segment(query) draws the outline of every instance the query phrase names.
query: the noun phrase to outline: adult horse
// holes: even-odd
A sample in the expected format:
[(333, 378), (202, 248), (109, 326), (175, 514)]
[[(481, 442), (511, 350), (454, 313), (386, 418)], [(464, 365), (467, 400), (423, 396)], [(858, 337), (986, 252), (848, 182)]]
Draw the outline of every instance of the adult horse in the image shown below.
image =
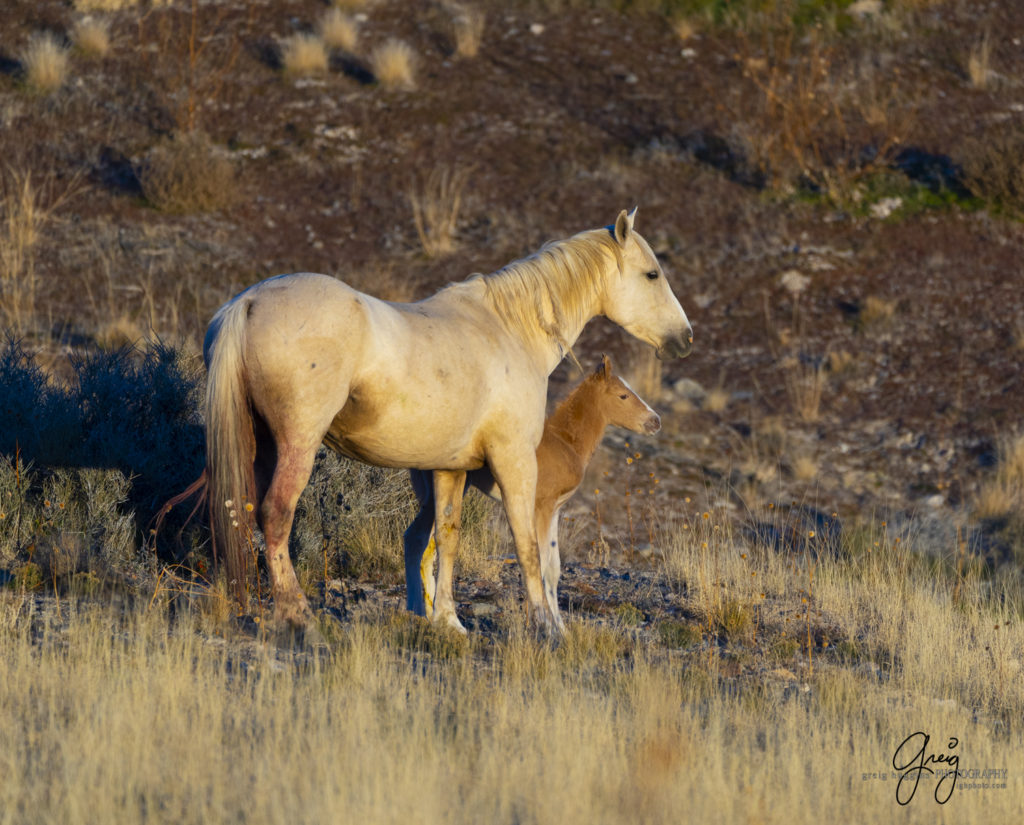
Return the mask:
[(303, 629), (313, 617), (289, 559), (288, 542), (298, 497), (308, 481), (318, 445), (322, 442), (346, 456), (379, 466), (433, 471), (438, 572), (433, 619), (458, 627), (451, 582), (459, 534), (466, 471), (488, 465), (500, 488), (532, 612), (542, 626), (556, 632), (559, 622), (545, 599), (534, 519), (536, 449), (542, 435), (548, 377), (591, 318), (603, 314), (635, 337), (656, 347), (659, 357), (684, 357), (692, 349), (692, 329), (647, 242), (634, 229), (635, 211), (620, 213), (612, 226), (581, 232), (494, 272), (445, 287), (430, 298), (411, 304), (386, 302), (361, 293), (328, 276), (308, 273), (281, 275), (255, 284), (217, 310), (203, 342), (208, 379), (205, 407), (208, 491), (214, 543), (223, 550), (229, 580), (241, 588), (249, 555), (244, 521), (253, 510), (264, 535), (277, 620)]

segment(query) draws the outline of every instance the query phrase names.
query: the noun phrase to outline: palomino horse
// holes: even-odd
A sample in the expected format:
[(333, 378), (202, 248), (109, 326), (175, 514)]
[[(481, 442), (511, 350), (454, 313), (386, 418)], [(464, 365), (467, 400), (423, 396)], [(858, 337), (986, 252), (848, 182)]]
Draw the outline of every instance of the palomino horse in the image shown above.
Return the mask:
[[(545, 423), (542, 438), (536, 452), (538, 477), (535, 501), (535, 522), (542, 564), (542, 577), (546, 600), (554, 616), (558, 617), (557, 587), (560, 575), (560, 556), (558, 542), (558, 525), (561, 508), (576, 492), (583, 480), (584, 473), (608, 425), (624, 428), (636, 433), (652, 435), (661, 428), (660, 418), (613, 369), (606, 355), (598, 370), (586, 378), (557, 407)], [(420, 615), (430, 615), (436, 586), (433, 575), (434, 542), (430, 540), (434, 521), (430, 472), (411, 470), (410, 477), (421, 508), (404, 535), (407, 594), (407, 608)], [(500, 500), (502, 494), (487, 466), (467, 473), (466, 485), (475, 487), (488, 496)]]
[(613, 226), (584, 232), (554, 243), (489, 275), (477, 275), (412, 304), (385, 302), (357, 291), (329, 276), (307, 273), (281, 275), (253, 285), (217, 310), (205, 337), (204, 356), (208, 370), (205, 416), (211, 525), (216, 545), (223, 550), (229, 581), (241, 589), (247, 575), (246, 520), (252, 510), (264, 534), (276, 619), (301, 630), (313, 616), (289, 560), (288, 542), (298, 497), (307, 483), (320, 442), (347, 456), (379, 466), (432, 470), (439, 566), (433, 618), (458, 627), (451, 584), (458, 539), (466, 471), (488, 464), (501, 490), (532, 612), (543, 627), (555, 629), (558, 623), (544, 597), (533, 512), (537, 474), (535, 450), (542, 436), (547, 378), (591, 318), (603, 314), (665, 357), (685, 357), (692, 347), (692, 329), (648, 244), (634, 229), (635, 211), (620, 213)]

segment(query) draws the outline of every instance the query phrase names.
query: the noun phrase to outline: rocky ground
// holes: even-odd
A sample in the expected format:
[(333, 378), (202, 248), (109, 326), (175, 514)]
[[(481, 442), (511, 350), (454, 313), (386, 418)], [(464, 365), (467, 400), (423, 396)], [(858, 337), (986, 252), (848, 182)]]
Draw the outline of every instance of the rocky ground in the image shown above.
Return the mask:
[[(383, 297), (410, 301), (476, 271), (490, 271), (554, 238), (608, 223), (621, 209), (639, 205), (638, 229), (650, 240), (695, 328), (695, 353), (683, 362), (660, 365), (607, 322), (594, 322), (576, 349), (585, 367), (606, 351), (664, 416), (660, 435), (634, 442), (611, 435), (568, 514), (584, 524), (570, 552), (568, 599), (585, 600), (574, 578), (645, 558), (652, 529), (708, 507), (730, 512), (739, 530), (755, 528), (770, 505), (775, 529), (833, 512), (846, 523), (888, 518), (940, 555), (955, 550), (958, 527), (988, 553), (973, 510), (978, 487), (992, 474), (1001, 441), (1020, 428), (1024, 232), (1010, 200), (976, 195), (965, 172), (985, 149), (1020, 132), (1024, 108), (1024, 8), (1012, 2), (833, 3), (797, 3), (787, 24), (717, 23), (699, 2), (690, 16), (615, 12), (607, 4), (477, 3), (487, 19), (476, 57), (455, 53), (451, 3), (379, 1), (358, 8), (359, 43), (332, 51), (327, 72), (307, 77), (284, 72), (281, 38), (313, 30), (328, 6), (315, 0), (146, 4), (94, 15), (109, 21), (111, 46), (104, 57), (72, 52), (67, 81), (54, 93), (35, 92), (26, 84), (23, 50), (31, 35), (49, 31), (70, 46), (82, 4), (47, 0), (9, 4), (0, 43), (0, 139), (7, 205), (24, 174), (34, 183), (43, 212), (30, 262), (38, 285), (18, 331), (58, 374), (67, 355), (156, 333), (195, 346), (211, 313), (238, 289), (268, 275), (295, 270), (326, 271)], [(152, 177), (174, 135), (208, 135), (208, 163), (229, 162), (223, 202), (211, 208), (155, 208)], [(373, 49), (391, 37), (407, 41), (416, 53), (414, 88), (389, 90), (374, 75)], [(451, 212), (459, 195), (450, 251), (430, 252), (416, 231), (412, 201), (435, 202)], [(554, 399), (579, 377), (564, 365), (551, 380)], [(594, 505), (603, 512), (611, 557), (602, 558)]]

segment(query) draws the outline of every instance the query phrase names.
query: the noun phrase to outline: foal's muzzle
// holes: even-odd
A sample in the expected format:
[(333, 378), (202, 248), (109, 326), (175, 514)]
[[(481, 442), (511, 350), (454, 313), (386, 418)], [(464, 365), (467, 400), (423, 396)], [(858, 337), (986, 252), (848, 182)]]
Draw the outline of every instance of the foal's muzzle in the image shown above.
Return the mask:
[(657, 357), (661, 360), (670, 360), (676, 358), (683, 358), (689, 355), (692, 349), (693, 337), (692, 328), (688, 327), (678, 335), (668, 339), (659, 347), (656, 353)]
[(648, 435), (652, 435), (658, 432), (661, 427), (661, 420), (657, 413), (652, 413), (645, 421), (643, 425), (644, 434)]

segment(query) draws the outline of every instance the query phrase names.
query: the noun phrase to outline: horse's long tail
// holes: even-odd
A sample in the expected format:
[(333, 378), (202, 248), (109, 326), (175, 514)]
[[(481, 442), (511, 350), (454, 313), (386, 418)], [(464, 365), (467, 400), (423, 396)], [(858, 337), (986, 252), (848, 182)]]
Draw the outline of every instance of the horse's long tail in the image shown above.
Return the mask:
[(253, 416), (242, 356), (248, 301), (236, 300), (223, 309), (214, 320), (216, 327), (208, 362), (208, 375), (205, 408), (206, 430), (206, 471), (208, 480), (209, 514), (214, 551), (222, 554), (230, 587), (243, 605), (249, 576), (248, 564), (252, 547), (253, 512), (258, 505), (254, 475), (256, 445), (253, 427)]

